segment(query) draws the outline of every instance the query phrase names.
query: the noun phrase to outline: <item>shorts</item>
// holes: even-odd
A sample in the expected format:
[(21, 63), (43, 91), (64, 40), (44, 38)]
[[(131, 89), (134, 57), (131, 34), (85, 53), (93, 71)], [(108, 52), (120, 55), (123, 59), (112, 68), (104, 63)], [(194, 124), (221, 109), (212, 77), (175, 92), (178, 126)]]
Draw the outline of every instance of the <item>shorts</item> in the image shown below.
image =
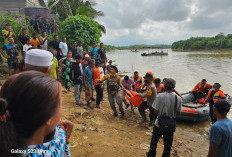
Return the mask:
[(14, 69), (18, 69), (19, 67), (18, 59), (17, 61), (14, 61), (8, 60), (8, 66), (9, 70)]

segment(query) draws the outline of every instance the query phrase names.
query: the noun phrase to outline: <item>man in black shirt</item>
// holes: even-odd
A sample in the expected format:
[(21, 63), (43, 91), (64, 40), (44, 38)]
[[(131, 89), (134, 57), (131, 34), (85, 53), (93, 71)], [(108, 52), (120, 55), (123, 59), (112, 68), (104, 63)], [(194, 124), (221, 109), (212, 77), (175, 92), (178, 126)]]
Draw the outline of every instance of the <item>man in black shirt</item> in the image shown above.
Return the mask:
[(77, 45), (76, 41), (73, 41), (73, 44), (71, 48), (70, 49), (72, 52), (72, 57), (74, 58), (77, 54)]
[(37, 30), (36, 28), (37, 33), (41, 33), (44, 29), (44, 24), (42, 20), (42, 18), (43, 17), (39, 16), (37, 22), (36, 21)]
[(60, 50), (59, 45), (60, 41), (58, 39), (58, 35), (54, 35), (54, 40), (52, 41), (48, 44), (48, 48), (51, 49), (51, 48), (56, 50), (57, 52), (57, 59), (59, 60), (62, 56), (60, 54)]
[(18, 36), (18, 42), (21, 49), (22, 56), (24, 56), (23, 51), (23, 46), (28, 42), (26, 41), (30, 38), (27, 34), (27, 29), (25, 28), (22, 29), (22, 34)]
[(104, 68), (103, 66), (104, 72), (105, 73), (106, 68), (105, 64), (106, 66), (107, 57), (106, 56), (106, 52), (104, 48), (104, 44), (102, 43), (100, 43), (100, 48), (98, 50), (98, 55), (100, 59), (100, 61), (105, 63)]

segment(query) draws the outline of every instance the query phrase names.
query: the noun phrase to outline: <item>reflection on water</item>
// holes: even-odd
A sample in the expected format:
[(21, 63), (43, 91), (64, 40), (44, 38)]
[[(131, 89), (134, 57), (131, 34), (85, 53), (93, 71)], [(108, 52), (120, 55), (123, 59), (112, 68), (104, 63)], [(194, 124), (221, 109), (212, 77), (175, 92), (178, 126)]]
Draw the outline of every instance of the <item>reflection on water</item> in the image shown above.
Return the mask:
[[(114, 60), (118, 67), (120, 71), (127, 71), (129, 76), (135, 71), (139, 71), (140, 75), (144, 75), (148, 71), (152, 71), (156, 77), (163, 79), (164, 78), (173, 78), (176, 80), (177, 84), (176, 90), (182, 93), (190, 91), (196, 84), (204, 78), (210, 83), (219, 82), (222, 86), (222, 90), (226, 93), (232, 95), (232, 53), (224, 52), (226, 53), (208, 52), (173, 52), (169, 50), (169, 56), (146, 56), (142, 57), (140, 52), (136, 53), (125, 50), (123, 51), (118, 51), (112, 52), (108, 54), (108, 58)], [(232, 117), (232, 114), (229, 115)]]

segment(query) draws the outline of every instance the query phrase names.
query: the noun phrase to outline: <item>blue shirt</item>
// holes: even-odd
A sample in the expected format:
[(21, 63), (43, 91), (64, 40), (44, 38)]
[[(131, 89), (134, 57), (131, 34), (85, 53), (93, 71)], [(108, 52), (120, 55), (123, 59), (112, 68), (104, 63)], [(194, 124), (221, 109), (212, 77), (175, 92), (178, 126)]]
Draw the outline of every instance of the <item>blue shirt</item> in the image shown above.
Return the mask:
[(232, 157), (232, 121), (229, 119), (224, 119), (219, 121), (218, 121), (212, 125), (210, 132), (210, 143), (212, 142), (218, 145), (217, 157)]
[[(99, 59), (98, 58), (98, 50), (97, 46), (94, 50), (95, 60)], [(93, 50), (93, 47), (90, 48), (90, 54)]]
[(2, 49), (4, 51), (5, 49), (8, 56), (9, 56), (11, 61), (16, 61), (17, 59), (18, 54), (19, 50), (19, 46), (18, 48), (17, 44), (12, 45), (8, 44), (5, 44)]
[(89, 66), (88, 66), (84, 69), (83, 74), (84, 78), (85, 76), (85, 81), (88, 87), (89, 86), (93, 86), (93, 71), (91, 67)]

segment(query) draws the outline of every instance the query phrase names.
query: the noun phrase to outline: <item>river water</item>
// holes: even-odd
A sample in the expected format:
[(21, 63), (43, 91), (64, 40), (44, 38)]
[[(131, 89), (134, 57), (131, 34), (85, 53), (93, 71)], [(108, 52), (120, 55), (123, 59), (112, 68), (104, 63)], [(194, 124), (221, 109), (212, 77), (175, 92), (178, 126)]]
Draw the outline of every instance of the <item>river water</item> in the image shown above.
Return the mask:
[[(221, 89), (226, 93), (232, 95), (232, 53), (226, 52), (172, 52), (172, 50), (166, 50), (170, 54), (167, 56), (141, 56), (141, 52), (142, 53), (146, 51), (132, 52), (128, 50), (123, 50), (121, 51), (114, 51), (107, 54), (109, 59), (114, 60), (113, 64), (117, 65), (120, 71), (125, 72), (128, 76), (132, 75), (134, 71), (138, 71), (142, 77), (149, 71), (153, 72), (156, 78), (172, 78), (176, 80), (176, 90), (182, 93), (188, 92), (199, 82), (204, 78), (211, 84), (218, 82), (222, 85)], [(207, 122), (195, 123), (186, 123), (186, 122), (178, 124), (181, 128), (187, 130), (186, 139), (188, 135), (192, 135), (192, 138), (199, 136), (204, 136), (204, 143), (208, 144), (208, 137), (210, 124), (208, 120)], [(201, 152), (205, 155), (205, 151), (208, 147), (203, 147)], [(228, 116), (232, 119), (232, 110)], [(188, 137), (191, 138), (191, 136)]]

